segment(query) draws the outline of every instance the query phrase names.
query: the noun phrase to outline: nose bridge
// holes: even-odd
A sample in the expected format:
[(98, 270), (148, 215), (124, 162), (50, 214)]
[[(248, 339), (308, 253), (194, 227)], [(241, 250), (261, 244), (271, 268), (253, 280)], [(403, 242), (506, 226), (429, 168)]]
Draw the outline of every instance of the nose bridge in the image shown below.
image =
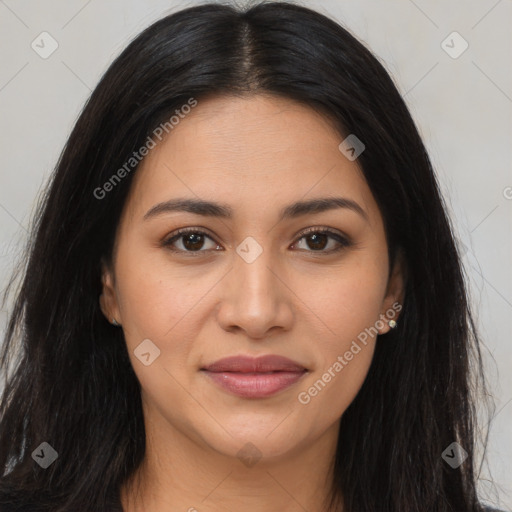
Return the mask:
[(249, 305), (261, 311), (268, 309), (275, 305), (275, 295), (277, 284), (275, 275), (271, 272), (272, 264), (272, 254), (270, 249), (264, 249), (253, 237), (249, 237), (236, 248), (237, 255), (235, 259), (233, 277), (236, 281), (237, 301), (242, 304)]
[(267, 250), (249, 236), (236, 249), (232, 271), (230, 275), (230, 284), (227, 288), (228, 292), (224, 295), (219, 314), (219, 321), (225, 329), (239, 328), (245, 331), (249, 336), (257, 338), (264, 337), (265, 333), (275, 327), (287, 328), (292, 316), (291, 312), (276, 272), (271, 250)]

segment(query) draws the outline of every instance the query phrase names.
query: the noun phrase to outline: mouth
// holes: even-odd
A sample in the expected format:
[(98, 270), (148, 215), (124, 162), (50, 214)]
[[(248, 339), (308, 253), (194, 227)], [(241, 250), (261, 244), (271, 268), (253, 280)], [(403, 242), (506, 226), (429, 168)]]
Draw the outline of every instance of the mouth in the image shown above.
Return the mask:
[(304, 366), (290, 359), (275, 355), (268, 355), (256, 358), (245, 356), (236, 356), (222, 359), (199, 370), (203, 373), (222, 389), (232, 394), (245, 398), (263, 398), (271, 396), (291, 386), (300, 380), (309, 371)]

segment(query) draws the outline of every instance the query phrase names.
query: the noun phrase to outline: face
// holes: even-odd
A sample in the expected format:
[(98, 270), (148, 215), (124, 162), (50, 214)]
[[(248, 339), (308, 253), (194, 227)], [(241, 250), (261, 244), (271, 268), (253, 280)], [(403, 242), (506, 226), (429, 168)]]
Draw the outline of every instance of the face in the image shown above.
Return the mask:
[[(201, 446), (232, 457), (249, 441), (265, 456), (279, 456), (302, 449), (327, 435), (336, 436), (341, 416), (353, 400), (367, 375), (378, 335), (389, 331), (387, 319), (396, 318), (403, 287), (401, 269), (397, 264), (390, 280), (387, 246), (382, 217), (358, 164), (345, 157), (338, 147), (343, 138), (320, 113), (290, 100), (260, 95), (249, 98), (215, 98), (202, 101), (174, 127), (169, 136), (151, 150), (137, 169), (118, 229), (112, 267), (104, 267), (101, 307), (108, 319), (115, 318), (122, 326), (132, 364), (141, 385), (145, 419), (186, 437)], [(274, 361), (275, 367), (240, 366), (203, 369), (224, 358), (234, 356), (256, 357), (276, 354), (289, 359), (297, 365), (293, 368)], [(199, 201), (215, 204), (209, 206), (192, 204)]]

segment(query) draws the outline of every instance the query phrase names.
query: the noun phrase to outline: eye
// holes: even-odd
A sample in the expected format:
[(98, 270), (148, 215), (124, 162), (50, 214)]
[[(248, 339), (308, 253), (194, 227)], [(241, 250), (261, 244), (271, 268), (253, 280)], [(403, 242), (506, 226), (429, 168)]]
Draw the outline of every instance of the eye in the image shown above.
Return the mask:
[[(299, 244), (304, 238), (306, 247), (308, 247), (312, 250), (304, 249), (309, 252), (334, 253), (351, 246), (352, 242), (339, 233), (328, 228), (309, 228), (299, 234), (300, 237), (296, 245)], [(325, 250), (328, 245), (332, 246), (329, 249)]]
[[(164, 246), (169, 247), (172, 251), (189, 253), (200, 252), (206, 252), (202, 249), (205, 244), (205, 240), (208, 239), (213, 243), (212, 245), (214, 250), (218, 250), (220, 246), (214, 242), (212, 238), (206, 233), (195, 228), (185, 228), (179, 230), (169, 238), (163, 242)], [(177, 248), (173, 246), (176, 242), (182, 246)]]

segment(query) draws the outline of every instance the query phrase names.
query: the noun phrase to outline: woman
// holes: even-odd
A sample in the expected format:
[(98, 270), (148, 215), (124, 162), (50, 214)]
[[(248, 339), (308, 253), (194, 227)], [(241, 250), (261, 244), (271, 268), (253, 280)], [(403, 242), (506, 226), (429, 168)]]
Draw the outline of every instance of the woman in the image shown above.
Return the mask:
[(255, 5), (247, 10), (209, 3), (184, 10), (156, 22), (136, 38), (112, 64), (90, 97), (67, 143), (39, 209), (20, 290), (8, 326), (1, 363), (8, 376), (1, 404), (0, 462), (7, 468), (0, 482), (1, 510), (57, 511), (285, 511), (481, 511), (476, 489), (474, 382), (483, 378), (479, 345), (451, 227), (427, 153), (407, 109), (386, 71), (365, 47), (334, 21), (303, 7), (281, 2)]

